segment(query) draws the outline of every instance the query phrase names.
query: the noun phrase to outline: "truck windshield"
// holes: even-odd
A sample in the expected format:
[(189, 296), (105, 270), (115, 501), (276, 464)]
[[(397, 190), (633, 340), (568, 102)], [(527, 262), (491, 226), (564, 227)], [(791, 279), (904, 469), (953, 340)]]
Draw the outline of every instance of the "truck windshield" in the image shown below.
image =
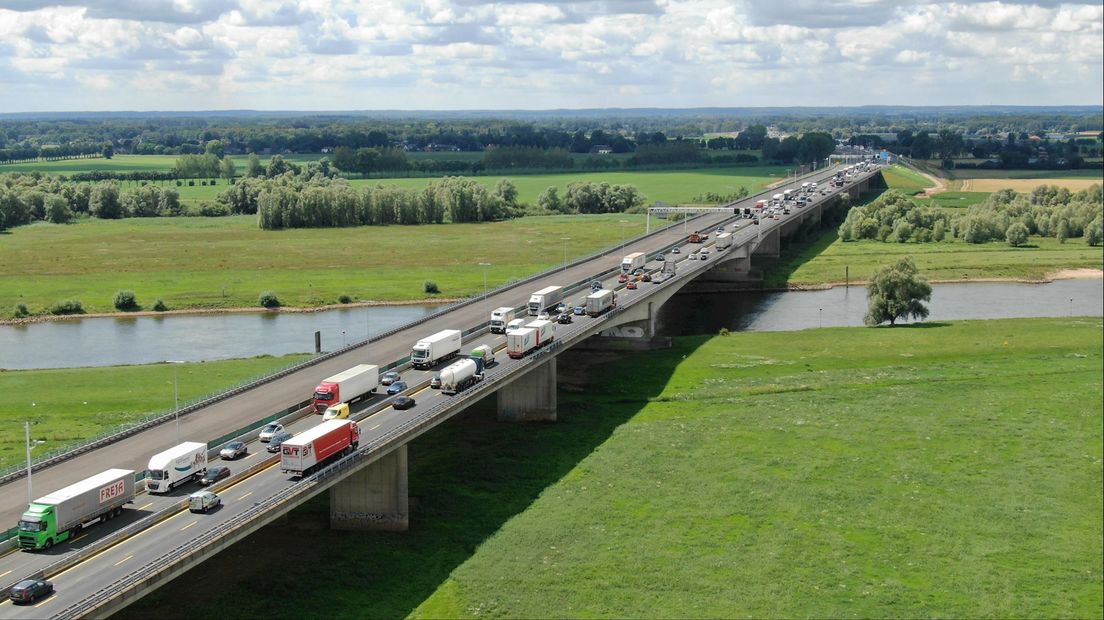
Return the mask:
[(412, 359), (417, 360), (423, 359), (427, 357), (427, 352), (423, 350), (417, 349), (412, 350)]
[(331, 397), (330, 392), (320, 391), (316, 391), (314, 394), (314, 399), (321, 401), (328, 401)]
[(25, 532), (37, 532), (45, 530), (45, 524), (40, 521), (33, 521), (19, 520), (19, 530)]
[(161, 480), (165, 478), (166, 471), (158, 470), (149, 470), (148, 473), (148, 477), (153, 480)]

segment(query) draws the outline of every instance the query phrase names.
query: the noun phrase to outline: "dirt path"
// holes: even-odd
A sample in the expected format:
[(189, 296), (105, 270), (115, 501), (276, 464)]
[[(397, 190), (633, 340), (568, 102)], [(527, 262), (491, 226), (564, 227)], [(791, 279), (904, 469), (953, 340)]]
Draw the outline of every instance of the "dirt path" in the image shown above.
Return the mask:
[(915, 168), (913, 170), (935, 184), (935, 187), (928, 188), (919, 196), (927, 198), (943, 192), (948, 191), (949, 187), (946, 179), (931, 174)]

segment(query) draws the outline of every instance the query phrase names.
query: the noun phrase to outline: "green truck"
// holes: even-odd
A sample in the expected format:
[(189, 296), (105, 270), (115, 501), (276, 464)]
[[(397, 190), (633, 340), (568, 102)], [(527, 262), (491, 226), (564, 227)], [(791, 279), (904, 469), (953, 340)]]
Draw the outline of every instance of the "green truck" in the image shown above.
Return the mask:
[(18, 524), (18, 536), (20, 548), (27, 550), (49, 549), (55, 544), (66, 541), (95, 519), (108, 520), (121, 513), (125, 504), (133, 500), (135, 493), (135, 471), (122, 469), (111, 469), (40, 498), (31, 503)]

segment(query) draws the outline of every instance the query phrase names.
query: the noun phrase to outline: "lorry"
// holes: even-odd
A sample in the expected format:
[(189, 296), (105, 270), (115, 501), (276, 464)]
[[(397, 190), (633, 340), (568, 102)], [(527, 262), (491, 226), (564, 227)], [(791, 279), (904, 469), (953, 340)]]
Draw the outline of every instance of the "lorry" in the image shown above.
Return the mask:
[(485, 367), (495, 364), (494, 350), (488, 345), (481, 345), (476, 347), (470, 352), (469, 357), (473, 359), (480, 359), (484, 367)]
[(515, 359), (519, 359), (523, 357), (530, 351), (536, 348), (536, 333), (533, 328), (524, 327), (507, 333), (507, 353), (510, 358)]
[(724, 250), (730, 247), (732, 241), (732, 237), (731, 233), (725, 232), (717, 235), (715, 244), (715, 248), (719, 251)]
[(777, 193), (772, 196), (772, 204), (776, 206), (781, 205), (784, 199), (785, 199), (785, 195), (781, 193)]
[(532, 294), (528, 303), (528, 314), (535, 317), (544, 311), (549, 311), (557, 306), (563, 300), (563, 288), (560, 286), (548, 286)]
[(554, 340), (555, 327), (555, 323), (549, 320), (535, 320), (526, 325), (527, 328), (535, 329), (536, 347), (542, 347)]
[(767, 206), (767, 201), (765, 200), (757, 200), (755, 204), (755, 209), (760, 210), (765, 209)]
[(621, 266), (621, 272), (624, 274), (628, 274), (639, 268), (643, 268), (646, 262), (646, 255), (642, 252), (636, 252), (625, 256), (622, 261)]
[(291, 474), (295, 477), (301, 477), (309, 474), (332, 459), (344, 456), (356, 450), (359, 444), (360, 430), (356, 422), (342, 419), (336, 419), (323, 422), (284, 442), (281, 446), (281, 471), (285, 474)]
[(507, 324), (514, 320), (515, 316), (515, 309), (511, 307), (499, 307), (492, 311), (489, 324), (489, 331), (492, 333), (504, 334), (507, 329)]
[(506, 328), (506, 335), (513, 331), (515, 331), (524, 327), (525, 320), (520, 318), (509, 321)]
[(27, 550), (50, 549), (53, 545), (67, 540), (78, 532), (87, 524), (96, 519), (104, 521), (121, 514), (124, 505), (132, 501), (135, 494), (135, 471), (123, 469), (110, 469), (42, 497), (30, 504), (18, 523), (18, 538), (20, 547)]
[(591, 294), (586, 297), (586, 312), (588, 316), (596, 317), (609, 310), (615, 306), (616, 296), (614, 291), (607, 289), (603, 289)]
[(704, 243), (709, 238), (707, 234), (703, 234), (698, 231), (694, 231), (689, 237), (688, 241), (691, 243)]
[(374, 393), (378, 385), (378, 366), (369, 364), (360, 364), (323, 380), (316, 388), (313, 396), (315, 413), (320, 415), (330, 406), (344, 402), (351, 402), (370, 393)]
[(151, 493), (166, 493), (180, 484), (199, 479), (206, 473), (208, 452), (207, 443), (186, 442), (154, 455), (149, 459), (146, 475), (146, 490)]
[(803, 182), (801, 185), (801, 190), (803, 193), (807, 193), (812, 190), (811, 189), (811, 184), (808, 182)]
[(783, 192), (784, 198), (786, 201), (790, 200), (794, 197), (795, 193), (796, 192), (792, 189), (787, 189)]
[(441, 393), (448, 395), (453, 395), (471, 386), (483, 379), (483, 358), (470, 358), (454, 362), (441, 371)]
[(415, 343), (412, 349), (410, 358), (412, 366), (417, 369), (428, 369), (440, 362), (456, 356), (460, 351), (462, 343), (461, 330), (442, 330)]

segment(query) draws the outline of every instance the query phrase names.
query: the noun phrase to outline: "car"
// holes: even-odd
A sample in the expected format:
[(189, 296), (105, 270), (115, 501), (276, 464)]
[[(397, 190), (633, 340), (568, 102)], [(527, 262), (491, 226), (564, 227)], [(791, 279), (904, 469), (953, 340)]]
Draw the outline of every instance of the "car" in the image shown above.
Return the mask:
[(740, 223), (738, 222), (734, 222), (732, 225), (733, 229), (737, 229), (740, 227)]
[(400, 380), (401, 376), (399, 372), (395, 371), (389, 371), (380, 376), (380, 385), (388, 386), (395, 382)]
[(240, 441), (233, 441), (226, 444), (220, 451), (220, 458), (224, 460), (234, 460), (247, 454), (248, 448), (244, 442)]
[(558, 316), (556, 323), (561, 324), (571, 324), (573, 321), (571, 313), (564, 313)]
[(618, 283), (623, 283), (621, 284), (628, 282), (630, 276), (626, 273), (622, 273), (618, 278)]
[(636, 268), (632, 273), (633, 277), (638, 277), (644, 273), (644, 270), (641, 268)]
[(404, 410), (409, 409), (415, 406), (416, 402), (414, 398), (407, 396), (401, 396), (392, 401), (392, 407), (397, 410)]
[(341, 403), (339, 404), (330, 406), (325, 411), (323, 415), (323, 421), (326, 421), (336, 419), (347, 419), (350, 414), (350, 409), (348, 403)]
[(393, 395), (398, 394), (408, 389), (408, 384), (404, 381), (396, 381), (389, 385), (387, 391), (387, 395)]
[(293, 437), (292, 433), (285, 431), (283, 431), (273, 436), (273, 438), (268, 442), (267, 451), (271, 453), (279, 453), (282, 444)]
[(262, 429), (259, 435), (259, 440), (262, 442), (267, 442), (276, 433), (284, 430), (283, 425), (276, 423), (270, 423)]
[(635, 281), (631, 281), (626, 284), (626, 288), (630, 290), (635, 290), (639, 287)]
[(725, 227), (722, 225), (717, 228), (715, 232), (718, 234), (722, 233), (725, 231)]
[(436, 374), (431, 378), (429, 386), (432, 389), (440, 389), (442, 380), (440, 374)]
[(644, 282), (651, 282), (652, 278), (651, 274), (647, 273), (646, 273), (640, 278)]
[(586, 314), (585, 306), (579, 305), (580, 306), (575, 306), (573, 310), (573, 314), (577, 316), (581, 316)]
[(698, 257), (696, 253), (692, 254), (690, 254), (689, 259), (690, 260), (694, 260), (695, 262), (698, 258)]
[(591, 292), (596, 292), (603, 288), (602, 282), (598, 280), (593, 280), (590, 285)]
[(540, 320), (548, 320), (550, 319), (550, 315), (547, 311), (542, 311), (537, 315), (537, 319)]
[(680, 248), (676, 247), (671, 249), (670, 253), (675, 254), (680, 254), (681, 252)]
[(788, 215), (791, 213), (790, 209), (784, 209), (783, 211), (783, 215)]
[(562, 303), (559, 303), (554, 310), (554, 313), (559, 314), (566, 312), (567, 312), (568, 308), (566, 304)]
[(220, 506), (221, 504), (221, 498), (216, 494), (210, 491), (205, 490), (192, 493), (189, 497), (189, 511), (193, 513), (206, 513)]
[(207, 486), (231, 476), (231, 471), (229, 467), (219, 466), (214, 467), (209, 467), (204, 475), (200, 480), (200, 485)]
[(659, 262), (663, 262), (665, 261), (665, 257), (663, 254), (659, 254), (655, 257), (655, 261)]
[(28, 579), (19, 582), (10, 589), (9, 596), (14, 604), (30, 604), (41, 598), (48, 596), (54, 592), (54, 587), (52, 583), (46, 580), (34, 579)]
[(708, 258), (709, 254), (708, 250), (702, 249), (699, 253), (699, 260), (705, 260)]

